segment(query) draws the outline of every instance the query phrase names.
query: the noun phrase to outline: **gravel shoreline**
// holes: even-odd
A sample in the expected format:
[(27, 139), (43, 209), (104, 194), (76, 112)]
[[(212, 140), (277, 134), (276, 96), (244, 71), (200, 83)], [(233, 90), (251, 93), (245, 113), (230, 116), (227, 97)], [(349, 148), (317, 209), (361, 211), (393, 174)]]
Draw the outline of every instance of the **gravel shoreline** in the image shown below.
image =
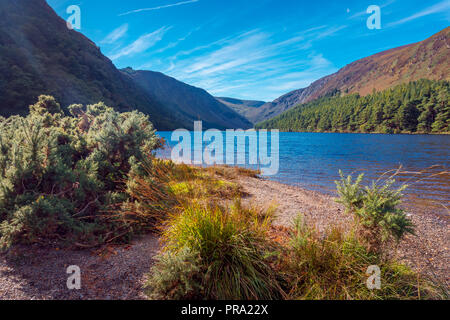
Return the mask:
[[(333, 197), (319, 192), (311, 191), (297, 187), (257, 178), (241, 178), (239, 181), (248, 195), (244, 201), (260, 205), (268, 205), (273, 204), (277, 206), (277, 215), (274, 224), (282, 226), (291, 226), (293, 219), (300, 213), (304, 215), (306, 223), (315, 227), (321, 232), (332, 226), (340, 226), (347, 229), (352, 222), (351, 217), (346, 214), (343, 206), (335, 202)], [(397, 258), (421, 273), (427, 275), (445, 285), (448, 289), (450, 285), (450, 257), (449, 253), (450, 243), (450, 218), (448, 214), (436, 214), (434, 208), (414, 205), (409, 205), (406, 199), (403, 207), (412, 220), (416, 227), (416, 235), (408, 235), (400, 244), (396, 253)]]
[[(79, 299), (126, 300), (144, 299), (143, 286), (155, 256), (160, 249), (159, 238), (154, 235), (147, 235), (126, 246), (111, 246), (96, 250), (75, 250), (33, 246), (15, 246), (5, 253), (0, 254), (0, 299), (17, 300), (75, 300)], [(344, 212), (343, 207), (335, 202), (331, 196), (320, 193), (259, 178), (241, 177), (236, 181), (241, 184), (246, 195), (243, 202), (260, 206), (275, 205), (277, 209), (277, 216), (274, 225), (290, 226), (294, 217), (301, 212), (304, 216), (307, 224), (315, 226), (319, 231), (324, 231), (331, 226), (349, 227), (352, 218)], [(420, 272), (437, 279), (449, 289), (449, 252), (450, 240), (448, 216), (433, 215), (433, 208), (411, 207), (406, 208), (416, 226), (417, 236), (408, 235), (398, 248), (398, 258)], [(67, 279), (66, 268), (71, 265), (76, 265), (80, 267), (82, 275), (82, 290), (68, 290), (66, 284)]]
[[(15, 300), (132, 300), (146, 299), (142, 289), (145, 282), (145, 276), (149, 271), (153, 262), (153, 258), (160, 248), (158, 238), (152, 234), (133, 241), (130, 245), (105, 247), (98, 250), (73, 250), (33, 246), (15, 246), (9, 252), (0, 255), (0, 299)], [(67, 266), (78, 265), (81, 271), (81, 290), (69, 290), (66, 283), (69, 276), (66, 272)]]

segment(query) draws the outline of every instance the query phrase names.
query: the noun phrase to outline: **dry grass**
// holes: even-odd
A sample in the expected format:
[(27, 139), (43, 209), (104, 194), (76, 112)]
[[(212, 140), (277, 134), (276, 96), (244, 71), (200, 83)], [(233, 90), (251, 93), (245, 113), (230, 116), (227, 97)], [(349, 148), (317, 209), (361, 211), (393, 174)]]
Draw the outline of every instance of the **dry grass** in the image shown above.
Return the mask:
[(217, 166), (207, 167), (205, 170), (210, 173), (216, 176), (226, 178), (224, 179), (233, 180), (237, 179), (240, 177), (248, 177), (257, 178), (260, 173), (260, 171), (247, 168), (239, 167), (233, 167), (225, 165), (220, 165), (222, 166)]

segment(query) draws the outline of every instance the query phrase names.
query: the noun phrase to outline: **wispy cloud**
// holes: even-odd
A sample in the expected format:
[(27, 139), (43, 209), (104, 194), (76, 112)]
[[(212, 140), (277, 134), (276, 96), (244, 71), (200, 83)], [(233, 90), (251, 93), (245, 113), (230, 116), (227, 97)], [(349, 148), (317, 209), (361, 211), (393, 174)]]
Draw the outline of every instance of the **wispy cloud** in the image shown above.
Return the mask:
[(180, 38), (173, 42), (171, 42), (167, 45), (166, 46), (155, 51), (154, 53), (162, 53), (168, 50), (177, 46), (182, 42), (189, 38), (193, 33), (201, 29), (201, 27), (198, 27), (190, 31), (184, 36)]
[(419, 12), (408, 17), (402, 19), (395, 22), (390, 23), (386, 26), (390, 27), (400, 25), (417, 19), (426, 16), (437, 13), (444, 12), (448, 12), (450, 9), (450, 2), (449, 0), (445, 0), (441, 2), (427, 8)]
[(121, 49), (116, 53), (110, 56), (111, 60), (115, 60), (125, 56), (131, 55), (143, 52), (152, 47), (161, 40), (166, 32), (172, 28), (170, 27), (163, 27), (151, 33), (143, 35), (129, 45)]
[(333, 35), (342, 30), (348, 27), (349, 26), (344, 25), (342, 26), (332, 27), (324, 31), (318, 33), (315, 39), (316, 40), (322, 39)]
[(322, 54), (307, 51), (320, 34), (324, 37), (334, 35), (338, 29), (324, 27), (296, 34), (286, 39), (279, 39), (276, 33), (271, 33), (256, 29), (230, 37), (217, 40), (210, 44), (205, 44), (194, 49), (184, 55), (174, 55), (166, 65), (170, 65), (164, 72), (174, 77), (193, 85), (204, 88), (215, 95), (237, 94), (244, 98), (249, 97), (256, 92), (265, 92), (259, 99), (272, 100), (288, 90), (298, 89), (306, 86), (315, 80), (336, 70), (331, 62), (326, 59)]
[(189, 1), (184, 1), (172, 4), (159, 6), (150, 8), (143, 8), (130, 11), (120, 14), (118, 15), (121, 16), (128, 15), (130, 14), (156, 10), (172, 7), (189, 4), (198, 2), (201, 0), (187, 0)]
[(128, 24), (125, 24), (121, 26), (114, 30), (103, 39), (100, 43), (107, 44), (112, 44), (124, 36), (125, 36), (128, 30)]
[[(368, 14), (366, 10), (355, 13), (351, 17), (350, 15), (350, 19), (358, 18), (362, 16), (368, 16)], [(380, 8), (384, 8), (394, 3), (397, 0), (388, 0), (387, 2), (381, 5), (379, 5)]]

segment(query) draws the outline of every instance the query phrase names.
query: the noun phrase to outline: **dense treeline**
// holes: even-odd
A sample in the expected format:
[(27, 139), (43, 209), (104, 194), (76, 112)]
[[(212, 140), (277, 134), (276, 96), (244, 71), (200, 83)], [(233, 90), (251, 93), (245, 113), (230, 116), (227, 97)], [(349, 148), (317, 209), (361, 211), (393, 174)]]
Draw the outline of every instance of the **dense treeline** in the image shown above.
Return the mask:
[(390, 89), (363, 97), (357, 94), (342, 96), (324, 97), (308, 103), (300, 105), (274, 118), (258, 124), (256, 128), (275, 128), (284, 131), (331, 132), (395, 133), (450, 133), (450, 81), (443, 81), (421, 80), (400, 85)]

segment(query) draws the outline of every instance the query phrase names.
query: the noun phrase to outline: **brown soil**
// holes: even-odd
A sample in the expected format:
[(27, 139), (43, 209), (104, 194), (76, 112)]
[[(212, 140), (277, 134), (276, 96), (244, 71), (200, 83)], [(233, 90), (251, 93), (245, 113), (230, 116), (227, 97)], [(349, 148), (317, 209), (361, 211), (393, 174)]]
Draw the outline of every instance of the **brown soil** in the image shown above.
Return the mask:
[[(31, 299), (47, 300), (52, 299), (62, 300), (93, 299), (107, 300), (112, 299), (145, 299), (142, 288), (145, 281), (145, 275), (149, 270), (152, 263), (152, 258), (159, 250), (158, 238), (152, 235), (148, 235), (127, 246), (115, 246), (105, 247), (99, 250), (60, 250), (56, 248), (45, 248), (34, 246), (16, 246), (8, 252), (0, 256), (0, 299), (26, 300)], [(66, 272), (67, 266), (76, 265), (81, 268), (81, 290), (68, 290), (66, 283), (69, 276)]]

